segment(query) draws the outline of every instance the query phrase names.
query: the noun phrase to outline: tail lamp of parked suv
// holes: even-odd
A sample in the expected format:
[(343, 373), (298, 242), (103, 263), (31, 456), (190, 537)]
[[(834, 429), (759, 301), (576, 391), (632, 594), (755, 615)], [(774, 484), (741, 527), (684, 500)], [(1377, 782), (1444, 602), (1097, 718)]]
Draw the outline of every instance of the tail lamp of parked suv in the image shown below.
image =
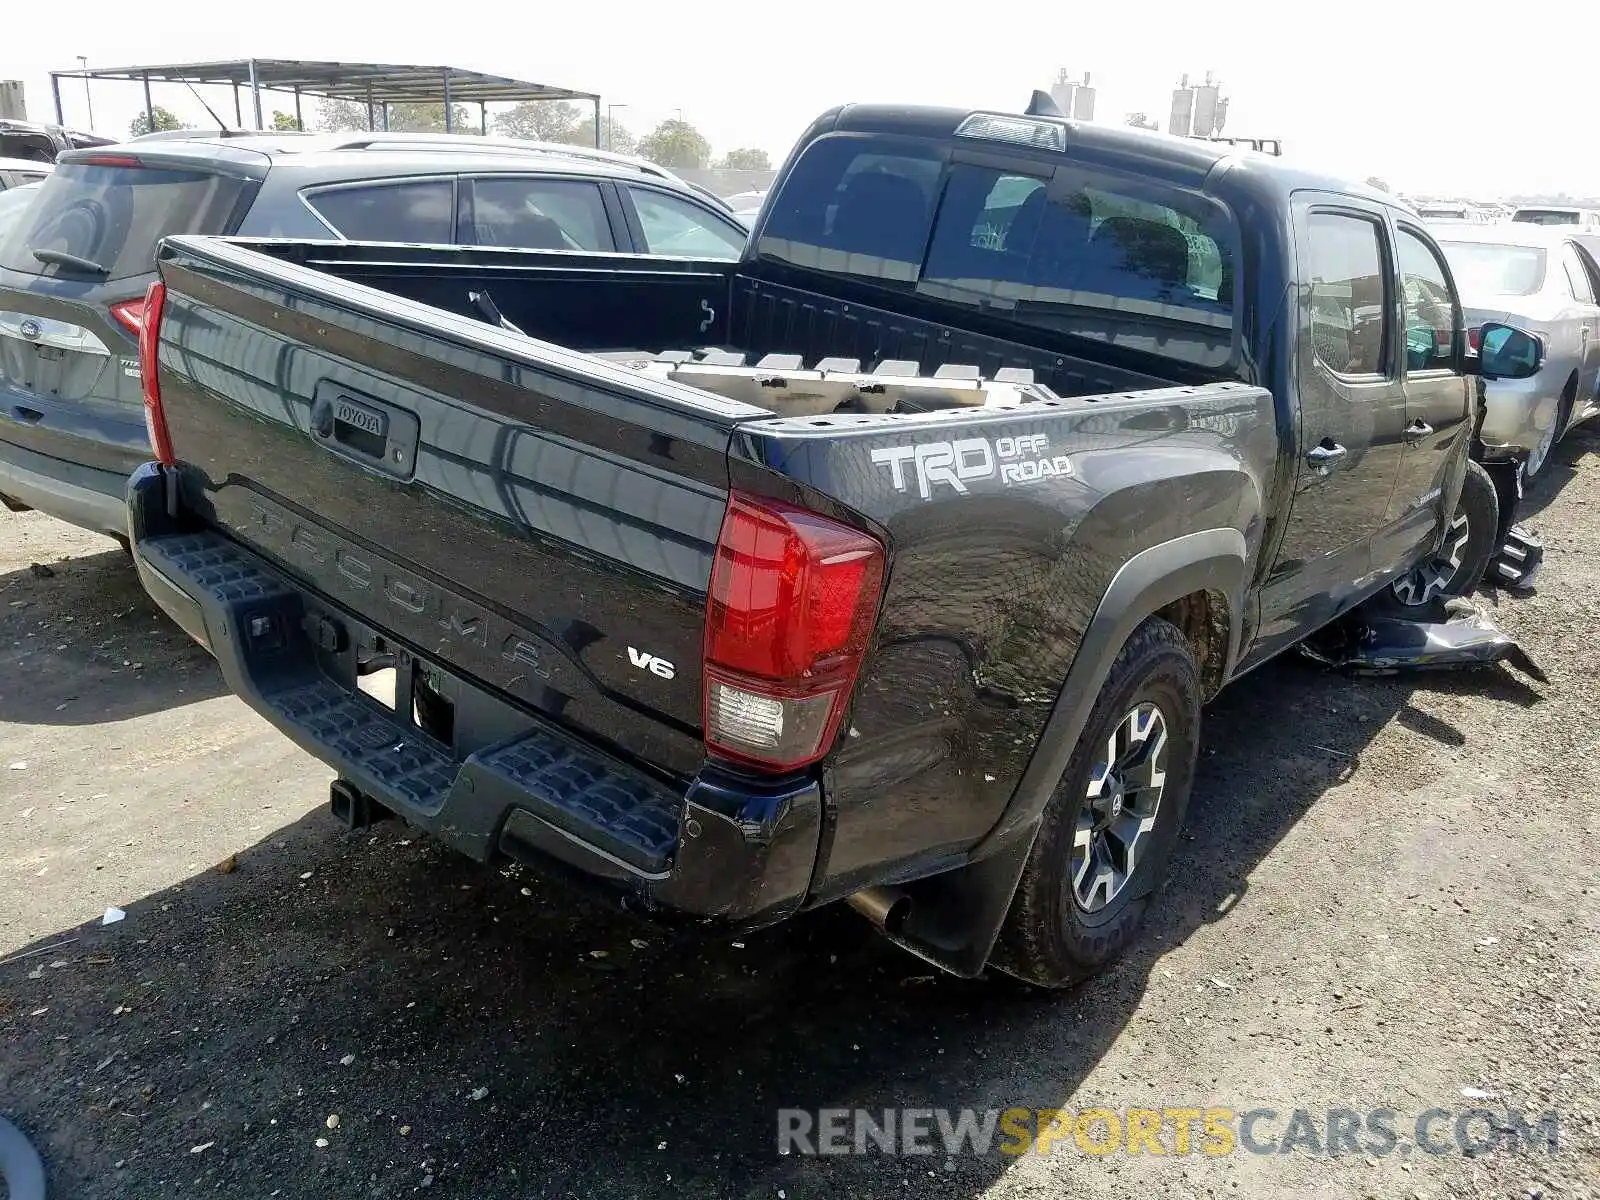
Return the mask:
[(704, 649), (704, 714), (706, 746), (713, 754), (767, 771), (796, 770), (822, 758), (833, 744), (867, 646), (883, 581), (884, 549), (875, 537), (795, 506), (734, 491), (724, 517), (710, 581)]
[(150, 283), (140, 311), (138, 354), (144, 400), (147, 431), (157, 460), (168, 467), (176, 463), (162, 408), (157, 370), (157, 346), (165, 299), (165, 286), (161, 281)]

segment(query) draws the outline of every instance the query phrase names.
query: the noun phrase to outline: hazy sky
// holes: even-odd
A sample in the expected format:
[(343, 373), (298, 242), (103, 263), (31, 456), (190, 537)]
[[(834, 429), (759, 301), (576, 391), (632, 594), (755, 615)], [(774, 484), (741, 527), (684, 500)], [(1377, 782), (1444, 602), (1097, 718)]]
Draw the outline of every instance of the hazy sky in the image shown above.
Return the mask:
[[(1336, 0), (1301, 4), (1148, 0), (1094, 4), (1005, 0), (990, 3), (893, 6), (862, 0), (807, 0), (803, 3), (615, 0), (585, 4), (341, 4), (336, 0), (279, 0), (268, 6), (168, 0), (154, 7), (95, 0), (11, 5), (0, 47), (0, 78), (22, 78), (35, 119), (51, 117), (48, 71), (74, 67), (80, 54), (99, 67), (254, 56), (446, 64), (599, 92), (636, 134), (680, 110), (720, 150), (754, 144), (780, 158), (812, 116), (838, 102), (881, 100), (1020, 110), (1033, 87), (1047, 87), (1061, 67), (1093, 73), (1101, 122), (1141, 110), (1163, 120), (1178, 74), (1215, 72), (1230, 99), (1228, 134), (1283, 137), (1294, 158), (1341, 175), (1378, 176), (1405, 191), (1496, 196), (1524, 190), (1600, 194), (1600, 4), (1527, 0), (1513, 7)], [(94, 110), (99, 131), (120, 136), (143, 104), (138, 84), (95, 83)], [(154, 98), (190, 121), (205, 122), (204, 112), (185, 88), (162, 84)], [(63, 84), (68, 123), (87, 123), (82, 84)], [(231, 121), (231, 93), (207, 97)]]

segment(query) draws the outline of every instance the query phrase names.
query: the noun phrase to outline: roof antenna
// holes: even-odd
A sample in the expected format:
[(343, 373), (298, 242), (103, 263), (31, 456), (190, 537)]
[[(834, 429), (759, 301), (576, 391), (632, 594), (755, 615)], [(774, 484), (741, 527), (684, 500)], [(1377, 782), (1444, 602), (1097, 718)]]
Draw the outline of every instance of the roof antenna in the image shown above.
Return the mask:
[(1038, 117), (1066, 118), (1067, 114), (1063, 112), (1049, 93), (1035, 88), (1024, 115)]
[(219, 115), (214, 111), (197, 90), (194, 85), (186, 80), (185, 83), (191, 92), (212, 118), (216, 120), (220, 131), (225, 133), (232, 132)]

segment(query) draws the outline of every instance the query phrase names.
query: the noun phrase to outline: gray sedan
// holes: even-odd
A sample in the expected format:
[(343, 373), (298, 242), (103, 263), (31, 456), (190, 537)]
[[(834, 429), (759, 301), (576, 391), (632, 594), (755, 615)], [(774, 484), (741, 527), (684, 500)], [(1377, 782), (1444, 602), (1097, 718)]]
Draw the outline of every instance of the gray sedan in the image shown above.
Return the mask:
[(1450, 226), (1437, 232), (1461, 293), (1469, 335), (1476, 349), (1476, 332), (1485, 322), (1501, 322), (1542, 336), (1547, 350), (1543, 367), (1528, 380), (1488, 380), (1482, 440), (1488, 457), (1524, 459), (1529, 478), (1543, 469), (1552, 448), (1572, 426), (1600, 412), (1600, 353), (1600, 264), (1578, 240), (1556, 228), (1517, 224), (1489, 226)]

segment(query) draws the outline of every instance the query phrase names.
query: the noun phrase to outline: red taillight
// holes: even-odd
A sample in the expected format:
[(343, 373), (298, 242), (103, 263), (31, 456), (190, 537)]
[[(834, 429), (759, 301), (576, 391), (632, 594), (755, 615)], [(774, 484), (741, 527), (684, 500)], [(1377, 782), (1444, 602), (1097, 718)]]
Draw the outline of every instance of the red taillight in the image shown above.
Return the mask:
[(118, 154), (95, 154), (76, 160), (77, 165), (88, 165), (124, 168), (140, 168), (144, 165), (140, 159), (132, 155)]
[(162, 408), (158, 376), (157, 348), (159, 329), (164, 307), (165, 289), (163, 282), (157, 281), (151, 284), (142, 303), (138, 351), (147, 429), (152, 447), (158, 461), (167, 466), (175, 465), (176, 458), (173, 452)]
[(140, 297), (135, 299), (115, 303), (110, 306), (110, 312), (114, 319), (136, 337), (141, 334), (145, 307), (145, 297)]
[(1482, 327), (1473, 327), (1468, 330), (1468, 340), (1470, 348), (1474, 351), (1479, 351), (1481, 347)]
[(722, 524), (711, 576), (705, 637), (704, 688), (705, 741), (712, 752), (769, 769), (794, 769), (813, 763), (828, 751), (846, 707), (869, 636), (882, 583), (884, 552), (879, 541), (853, 528), (790, 505), (733, 492)]

